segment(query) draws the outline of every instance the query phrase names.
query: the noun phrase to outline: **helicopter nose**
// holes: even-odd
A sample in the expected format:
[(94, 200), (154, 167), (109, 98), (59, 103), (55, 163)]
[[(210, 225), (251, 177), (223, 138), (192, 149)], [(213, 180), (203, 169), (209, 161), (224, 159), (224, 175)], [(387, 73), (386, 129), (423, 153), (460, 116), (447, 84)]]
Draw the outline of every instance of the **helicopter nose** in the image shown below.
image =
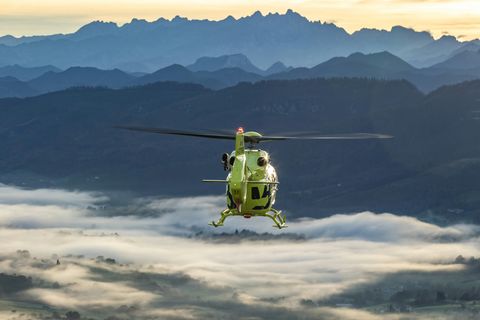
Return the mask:
[(241, 190), (240, 190), (239, 186), (238, 186), (235, 184), (234, 183), (231, 187), (232, 197), (233, 195), (234, 199), (239, 198), (241, 194)]
[(232, 183), (230, 187), (232, 196), (235, 203), (241, 203), (242, 201), (242, 191), (241, 184), (239, 183), (234, 183), (236, 182)]

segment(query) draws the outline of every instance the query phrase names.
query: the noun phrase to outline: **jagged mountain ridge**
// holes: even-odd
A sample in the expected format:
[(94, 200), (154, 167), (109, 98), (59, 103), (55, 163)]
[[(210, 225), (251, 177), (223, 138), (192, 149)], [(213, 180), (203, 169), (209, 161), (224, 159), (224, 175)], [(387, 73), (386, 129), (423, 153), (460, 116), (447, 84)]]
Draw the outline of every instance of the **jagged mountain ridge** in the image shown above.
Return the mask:
[[(399, 26), (392, 27), (390, 31), (371, 29), (365, 29), (349, 34), (343, 29), (331, 23), (313, 22), (290, 9), (284, 14), (273, 13), (265, 15), (257, 11), (253, 15), (237, 19), (229, 17), (219, 21), (199, 20), (191, 20), (177, 16), (172, 21), (161, 18), (152, 22), (135, 19), (121, 27), (113, 23), (96, 21), (81, 27), (76, 33), (64, 35), (55, 35), (51, 37), (26, 38), (6, 41), (11, 45), (0, 44), (0, 64), (18, 64), (27, 66), (52, 64), (63, 69), (73, 66), (88, 66), (106, 69), (117, 68), (128, 71), (150, 72), (175, 63), (186, 65), (192, 64), (198, 57), (205, 56), (211, 57), (241, 53), (247, 55), (253, 63), (262, 69), (266, 69), (277, 61), (281, 61), (287, 65), (311, 67), (336, 56), (347, 56), (357, 51), (367, 53), (382, 51), (388, 51), (411, 62), (414, 58), (416, 66), (425, 66), (432, 62), (432, 55), (440, 55), (438, 48), (433, 49), (423, 56), (412, 56), (411, 52), (443, 40), (435, 40), (428, 32), (420, 32)], [(455, 46), (465, 44), (453, 38), (454, 45), (443, 48), (446, 57)]]

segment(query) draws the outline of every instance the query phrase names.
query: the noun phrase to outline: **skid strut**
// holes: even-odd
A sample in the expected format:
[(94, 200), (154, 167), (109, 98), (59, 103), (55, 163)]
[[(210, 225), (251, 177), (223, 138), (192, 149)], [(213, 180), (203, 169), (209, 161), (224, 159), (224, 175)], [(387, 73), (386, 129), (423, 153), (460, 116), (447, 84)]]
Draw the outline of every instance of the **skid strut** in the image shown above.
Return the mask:
[(271, 208), (269, 212), (265, 213), (250, 213), (246, 215), (239, 212), (235, 209), (226, 209), (221, 212), (221, 216), (217, 222), (213, 221), (208, 225), (216, 227), (223, 226), (225, 220), (229, 217), (234, 216), (257, 217), (255, 216), (262, 217), (267, 217), (271, 219), (275, 224), (272, 226), (280, 229), (288, 227), (286, 224), (286, 216), (281, 214), (281, 211)]

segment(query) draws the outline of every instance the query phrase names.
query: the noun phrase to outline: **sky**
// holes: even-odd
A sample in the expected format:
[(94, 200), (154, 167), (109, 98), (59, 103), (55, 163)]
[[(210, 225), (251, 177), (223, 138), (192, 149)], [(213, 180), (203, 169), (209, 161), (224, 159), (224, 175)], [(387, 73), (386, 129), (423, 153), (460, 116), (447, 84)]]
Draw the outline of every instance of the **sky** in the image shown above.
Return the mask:
[(365, 27), (383, 29), (389, 29), (395, 25), (401, 25), (421, 31), (429, 31), (437, 38), (445, 34), (453, 35), (463, 40), (480, 38), (480, 0), (474, 0), (295, 0), (96, 0), (0, 0), (0, 35), (11, 34), (16, 36), (75, 32), (82, 25), (95, 20), (112, 21), (122, 24), (134, 18), (141, 18), (151, 21), (160, 17), (171, 18), (178, 15), (190, 18), (219, 20), (231, 15), (237, 18), (251, 14), (258, 9), (264, 14), (271, 12), (284, 12), (290, 8), (311, 20), (333, 22), (351, 32)]

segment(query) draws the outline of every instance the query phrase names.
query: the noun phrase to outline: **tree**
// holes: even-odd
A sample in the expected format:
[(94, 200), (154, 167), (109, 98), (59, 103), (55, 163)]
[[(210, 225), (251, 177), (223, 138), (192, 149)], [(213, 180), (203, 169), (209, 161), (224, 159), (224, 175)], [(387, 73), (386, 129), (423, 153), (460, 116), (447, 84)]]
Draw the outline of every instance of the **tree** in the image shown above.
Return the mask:
[(455, 263), (459, 264), (463, 264), (467, 261), (466, 260), (462, 255), (460, 255), (455, 259)]
[(77, 311), (68, 311), (66, 314), (66, 319), (69, 320), (78, 320), (82, 317), (81, 316)]
[(442, 291), (437, 291), (436, 296), (436, 301), (437, 303), (441, 303), (445, 302), (446, 298), (446, 294)]

